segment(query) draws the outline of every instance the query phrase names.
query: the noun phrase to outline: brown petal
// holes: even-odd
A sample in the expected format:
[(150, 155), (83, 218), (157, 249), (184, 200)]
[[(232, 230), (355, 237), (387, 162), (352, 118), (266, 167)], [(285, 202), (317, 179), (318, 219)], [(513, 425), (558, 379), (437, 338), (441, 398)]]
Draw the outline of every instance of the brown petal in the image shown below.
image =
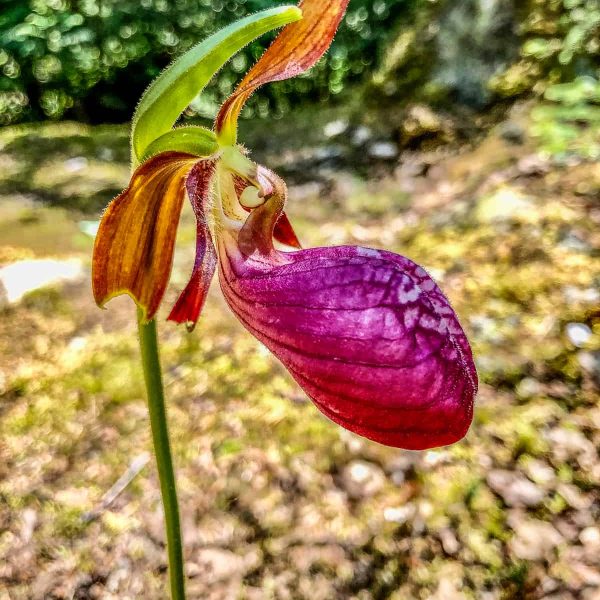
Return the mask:
[(92, 276), (94, 298), (99, 306), (103, 306), (113, 297), (123, 294), (129, 294), (143, 311), (146, 319), (153, 319), (163, 297), (171, 272), (176, 234), (183, 201), (185, 197), (185, 181), (189, 171), (198, 159), (191, 155), (173, 152), (167, 152), (155, 156), (143, 164), (135, 171), (127, 188), (110, 203), (102, 218), (94, 246)]
[(285, 27), (257, 63), (247, 74), (232, 95), (225, 101), (216, 119), (215, 130), (225, 143), (234, 144), (238, 117), (246, 101), (257, 88), (267, 83), (288, 79), (303, 73), (316, 64), (329, 47), (346, 10), (349, 0), (302, 0), (299, 4), (304, 18)]

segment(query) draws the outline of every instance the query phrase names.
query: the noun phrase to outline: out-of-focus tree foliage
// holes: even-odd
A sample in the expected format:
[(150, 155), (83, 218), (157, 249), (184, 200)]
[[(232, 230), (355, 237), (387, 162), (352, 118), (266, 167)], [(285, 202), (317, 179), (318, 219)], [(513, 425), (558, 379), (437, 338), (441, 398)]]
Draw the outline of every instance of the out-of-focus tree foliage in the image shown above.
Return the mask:
[[(93, 121), (127, 119), (144, 88), (173, 57), (222, 27), (247, 14), (283, 3), (268, 0), (3, 0), (0, 13), (0, 120), (4, 123), (31, 118), (59, 118), (65, 115)], [(263, 113), (271, 109), (282, 111), (301, 97), (338, 94), (348, 81), (355, 80), (371, 67), (378, 50), (387, 40), (388, 25), (414, 0), (354, 0), (334, 46), (326, 58), (310, 76), (270, 87), (267, 93), (256, 97), (249, 109)], [(219, 75), (216, 84), (192, 107), (197, 113), (209, 115), (250, 65), (258, 58), (269, 40), (268, 36), (251, 45), (231, 62)]]
[[(306, 76), (269, 86), (253, 98), (245, 114), (280, 113), (306, 99), (324, 99), (340, 93), (351, 83), (362, 82), (379, 103), (382, 95), (390, 97), (394, 102), (420, 100), (444, 106), (457, 102), (480, 108), (499, 98), (509, 98), (533, 91), (542, 93), (548, 84), (572, 81), (577, 75), (599, 78), (600, 42), (600, 4), (598, 0), (351, 0), (349, 11), (330, 53)], [(275, 0), (0, 0), (0, 124), (33, 119), (70, 117), (94, 122), (128, 120), (142, 91), (171, 58), (237, 18), (282, 2)], [(220, 72), (215, 82), (191, 107), (189, 112), (212, 117), (218, 105), (269, 43), (268, 35), (248, 47)]]
[(600, 2), (596, 0), (435, 0), (431, 2), (418, 2), (413, 5), (411, 19), (401, 22), (373, 80), (374, 92), (391, 96), (395, 102), (399, 97), (446, 105), (457, 102), (481, 108), (496, 99), (513, 98), (533, 91), (541, 94), (549, 84), (572, 81), (576, 76), (598, 77), (600, 64)]
[(516, 3), (519, 33), (522, 39), (520, 58), (505, 71), (490, 81), (490, 88), (501, 95), (510, 97), (535, 89), (539, 82), (538, 91), (542, 91), (549, 84), (572, 81), (576, 76), (594, 76), (600, 79), (600, 2), (596, 0), (528, 0)]
[(552, 85), (545, 92), (545, 102), (535, 108), (532, 114), (532, 132), (538, 139), (543, 150), (556, 158), (567, 160), (574, 156), (595, 161), (600, 160), (600, 82), (592, 77), (579, 77), (572, 82)]

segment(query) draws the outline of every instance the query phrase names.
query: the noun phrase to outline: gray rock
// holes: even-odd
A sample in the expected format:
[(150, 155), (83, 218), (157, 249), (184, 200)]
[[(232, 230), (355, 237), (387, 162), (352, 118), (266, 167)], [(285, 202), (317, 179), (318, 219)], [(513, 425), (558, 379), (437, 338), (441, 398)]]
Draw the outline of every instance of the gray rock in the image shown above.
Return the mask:
[(535, 520), (526, 520), (520, 522), (515, 531), (515, 536), (509, 541), (509, 548), (512, 554), (517, 558), (522, 560), (537, 561), (543, 560), (549, 558), (557, 546), (563, 542), (563, 538), (557, 530), (550, 524), (546, 522)]
[(500, 136), (501, 134), (502, 138), (511, 143), (518, 144), (522, 144), (524, 141), (526, 133), (523, 127), (518, 123), (514, 121), (507, 121), (501, 125)]
[(450, 555), (454, 555), (457, 554), (460, 548), (460, 544), (454, 532), (448, 528), (440, 530), (439, 535), (442, 546), (445, 552)]
[(372, 139), (373, 135), (372, 130), (365, 126), (360, 126), (355, 129), (352, 135), (351, 140), (352, 145), (359, 147), (363, 146), (367, 142)]
[(487, 477), (487, 482), (490, 488), (503, 499), (508, 506), (517, 507), (521, 506), (530, 507), (539, 505), (543, 500), (545, 496), (545, 491), (526, 478), (512, 471), (500, 470), (494, 470), (489, 473)]
[(391, 142), (379, 141), (381, 142), (375, 142), (369, 146), (368, 153), (371, 158), (385, 160), (391, 160), (395, 158), (399, 155), (399, 148), (395, 143)]
[(520, 381), (516, 388), (516, 392), (519, 397), (525, 399), (532, 398), (541, 394), (542, 390), (542, 387), (539, 381), (531, 377), (527, 377)]
[(384, 487), (385, 477), (383, 470), (378, 465), (365, 461), (355, 460), (345, 466), (342, 473), (342, 484), (350, 497), (357, 498), (361, 498), (371, 496), (377, 493)]
[(585, 352), (581, 351), (583, 352), (578, 352), (577, 356), (578, 362), (582, 369), (583, 369), (592, 375), (600, 376), (600, 352)]
[(341, 135), (347, 131), (349, 125), (348, 121), (342, 119), (338, 119), (325, 125), (323, 131), (324, 135), (328, 138), (333, 138)]
[(546, 462), (535, 459), (527, 461), (524, 469), (528, 477), (537, 484), (544, 487), (549, 487), (555, 484), (556, 480), (556, 474), (553, 468), (549, 466)]
[(585, 455), (595, 455), (595, 450), (594, 446), (580, 431), (573, 429), (568, 429), (564, 428), (555, 428), (544, 434), (545, 438), (551, 443), (553, 452), (559, 461), (563, 461)]
[(414, 504), (410, 503), (403, 506), (397, 507), (389, 507), (384, 510), (384, 521), (400, 524), (405, 523), (413, 519), (416, 513), (416, 508)]
[(572, 344), (578, 348), (584, 347), (593, 335), (592, 331), (586, 324), (580, 323), (569, 323), (566, 327), (566, 333), (569, 340)]

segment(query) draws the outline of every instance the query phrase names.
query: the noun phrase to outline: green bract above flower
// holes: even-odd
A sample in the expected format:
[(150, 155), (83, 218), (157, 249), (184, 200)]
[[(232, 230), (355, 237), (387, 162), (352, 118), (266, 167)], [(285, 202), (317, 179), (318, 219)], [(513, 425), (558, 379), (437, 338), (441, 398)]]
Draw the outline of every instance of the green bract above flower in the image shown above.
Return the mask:
[(283, 6), (251, 15), (227, 27), (195, 46), (175, 61), (149, 86), (139, 103), (133, 118), (132, 137), (133, 158), (137, 163), (147, 155), (147, 148), (156, 139), (170, 131), (181, 114), (190, 103), (229, 59), (250, 42), (264, 33), (300, 19), (303, 13), (295, 6)]

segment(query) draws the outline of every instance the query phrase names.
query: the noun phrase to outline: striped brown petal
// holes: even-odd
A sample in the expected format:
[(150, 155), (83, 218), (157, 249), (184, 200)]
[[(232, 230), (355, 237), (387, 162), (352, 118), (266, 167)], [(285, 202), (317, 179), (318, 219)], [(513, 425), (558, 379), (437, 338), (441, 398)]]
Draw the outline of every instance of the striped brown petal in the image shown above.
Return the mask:
[(129, 294), (142, 310), (146, 319), (153, 319), (162, 300), (171, 272), (176, 234), (185, 193), (185, 181), (191, 168), (198, 159), (192, 155), (174, 152), (166, 152), (153, 157), (139, 167), (132, 176), (129, 186), (111, 202), (102, 218), (93, 251), (92, 278), (94, 298), (99, 306), (104, 306), (111, 298), (123, 294)]
[(257, 88), (267, 83), (288, 79), (303, 73), (316, 64), (330, 46), (350, 0), (301, 0), (299, 7), (304, 15), (302, 19), (285, 27), (257, 63), (247, 74), (232, 95), (225, 101), (216, 119), (215, 128), (218, 135), (225, 143), (231, 144), (235, 143), (237, 120), (246, 101)]

